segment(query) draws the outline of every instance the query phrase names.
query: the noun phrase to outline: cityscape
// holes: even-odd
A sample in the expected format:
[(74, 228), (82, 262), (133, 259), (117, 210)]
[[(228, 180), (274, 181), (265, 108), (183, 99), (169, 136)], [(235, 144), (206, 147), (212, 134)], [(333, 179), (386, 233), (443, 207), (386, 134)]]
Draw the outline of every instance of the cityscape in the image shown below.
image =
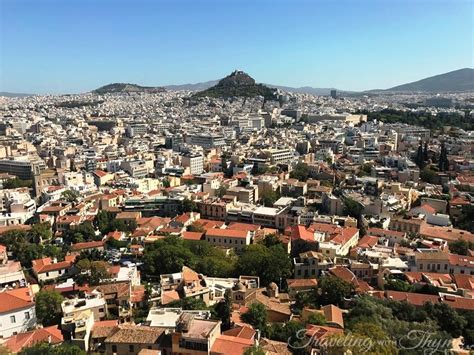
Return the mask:
[[(364, 79), (354, 66), (347, 83), (340, 81), (337, 71), (300, 79), (299, 70), (311, 70), (305, 61), (293, 72), (277, 71), (279, 59), (268, 59), (268, 70), (260, 68), (257, 44), (262, 52), (274, 43), (250, 42), (237, 49), (252, 55), (236, 56), (233, 62), (208, 49), (206, 40), (216, 35), (243, 42), (256, 18), (248, 14), (248, 26), (233, 22), (233, 7), (270, 6), (271, 2), (231, 1), (226, 5), (207, 0), (195, 8), (189, 1), (118, 1), (114, 10), (108, 0), (100, 4), (75, 0), (69, 5), (47, 0), (42, 8), (33, 2), (1, 0), (0, 21), (7, 23), (0, 31), (0, 354), (137, 354), (141, 355), (314, 354), (469, 354), (474, 348), (474, 85), (472, 2), (395, 2), (390, 6), (362, 0), (375, 16), (387, 16), (388, 26), (411, 7), (424, 20), (442, 18), (456, 23), (456, 10), (470, 18), (470, 33), (450, 27), (461, 43), (419, 43), (421, 56), (439, 45), (453, 46), (448, 60), (451, 70), (437, 61), (411, 71), (401, 65), (383, 75), (374, 64), (374, 74)], [(196, 65), (181, 72), (171, 70), (173, 59), (163, 62), (168, 76), (158, 80), (148, 64), (107, 68), (67, 56), (87, 37), (98, 63), (117, 39), (131, 54), (136, 43), (159, 46), (156, 55), (175, 55), (178, 63), (183, 52), (161, 38), (162, 32), (179, 43), (196, 33), (161, 27), (158, 21), (183, 21), (177, 14), (187, 8), (203, 16), (203, 26), (195, 28), (204, 45), (193, 54), (197, 63), (210, 54), (216, 67)], [(300, 9), (297, 18), (326, 21), (322, 13), (339, 11), (328, 2), (276, 1), (271, 14), (280, 20)], [(90, 37), (89, 28), (112, 20), (98, 16), (105, 11), (114, 19), (119, 16), (142, 37), (121, 36), (122, 27)], [(70, 10), (85, 14), (80, 25), (85, 37), (73, 36), (76, 24), (71, 24), (69, 43), (61, 43), (55, 25), (65, 29)], [(219, 33), (206, 22), (219, 13), (230, 23)], [(280, 34), (282, 50), (305, 39)], [(38, 38), (25, 40), (15, 26), (25, 21), (25, 32), (38, 31)], [(51, 29), (40, 27), (39, 15), (49, 12), (42, 20), (51, 23)], [(31, 51), (28, 63), (21, 56), (27, 42)], [(358, 38), (367, 51), (381, 49)], [(145, 19), (155, 18), (157, 29), (150, 30)], [(288, 29), (289, 35), (306, 25), (296, 23)], [(63, 65), (70, 60), (70, 76), (64, 76)], [(35, 54), (36, 39), (46, 47)], [(61, 54), (49, 50), (57, 45), (65, 50)], [(434, 5), (430, 12), (422, 12), (425, 4)], [(233, 25), (242, 27), (242, 33), (235, 34)], [(357, 3), (344, 3), (356, 12)], [(54, 65), (41, 64), (47, 56)]]

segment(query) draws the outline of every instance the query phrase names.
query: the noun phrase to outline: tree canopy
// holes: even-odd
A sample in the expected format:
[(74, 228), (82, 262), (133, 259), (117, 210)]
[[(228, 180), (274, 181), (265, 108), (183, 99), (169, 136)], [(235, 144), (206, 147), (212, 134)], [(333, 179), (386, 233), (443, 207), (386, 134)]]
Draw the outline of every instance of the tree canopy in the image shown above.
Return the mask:
[(37, 293), (35, 297), (35, 301), (36, 315), (39, 322), (44, 326), (48, 326), (56, 324), (60, 322), (62, 314), (61, 304), (64, 299), (62, 295), (59, 292), (46, 290), (42, 290)]

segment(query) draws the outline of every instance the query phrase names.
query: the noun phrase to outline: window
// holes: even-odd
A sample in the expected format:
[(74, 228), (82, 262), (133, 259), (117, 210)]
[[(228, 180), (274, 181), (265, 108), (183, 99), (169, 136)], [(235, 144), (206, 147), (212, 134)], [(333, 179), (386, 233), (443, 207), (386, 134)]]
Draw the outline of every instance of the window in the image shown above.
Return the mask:
[(100, 313), (104, 312), (104, 308), (100, 308), (99, 311)]
[(423, 270), (423, 264), (420, 264), (419, 267), (420, 270)]
[(49, 277), (49, 272), (46, 272), (46, 277)]
[(444, 265), (444, 270), (447, 270), (447, 264)]
[(30, 318), (30, 314), (27, 310), (27, 312), (24, 312), (25, 319), (29, 320)]
[(16, 323), (16, 318), (13, 314), (11, 317), (10, 315), (10, 319), (11, 323)]
[(133, 354), (134, 350), (134, 345), (129, 345), (129, 352), (132, 352)]
[(113, 353), (117, 353), (117, 346), (116, 345), (112, 345), (112, 351)]
[(437, 270), (440, 270), (440, 264), (437, 264)]

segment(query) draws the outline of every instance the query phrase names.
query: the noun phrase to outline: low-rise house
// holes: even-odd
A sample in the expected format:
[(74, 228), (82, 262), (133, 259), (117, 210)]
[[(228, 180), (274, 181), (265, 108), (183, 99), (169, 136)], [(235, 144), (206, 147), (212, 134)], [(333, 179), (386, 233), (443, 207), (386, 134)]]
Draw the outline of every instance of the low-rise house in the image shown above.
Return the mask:
[(64, 339), (68, 341), (82, 349), (88, 352), (91, 339), (91, 334), (94, 323), (94, 313), (92, 309), (86, 309), (79, 312), (74, 312), (67, 316), (64, 316), (61, 320), (61, 329), (64, 336)]
[(237, 230), (226, 228), (228, 229), (210, 229), (206, 231), (206, 241), (212, 245), (220, 247), (228, 248), (232, 248), (238, 251), (242, 251), (246, 246), (250, 245), (252, 239), (250, 231), (242, 230)]
[(71, 251), (75, 252), (79, 252), (87, 250), (93, 250), (95, 249), (100, 251), (104, 251), (105, 243), (104, 241), (93, 241), (89, 242), (84, 242), (73, 244), (71, 246)]
[(220, 327), (221, 321), (197, 319), (193, 314), (187, 313), (182, 313), (177, 323), (176, 330), (172, 335), (172, 354), (207, 354), (211, 353), (211, 349), (217, 339), (221, 334)]
[(94, 321), (104, 320), (107, 314), (107, 306), (106, 301), (103, 295), (99, 292), (94, 292), (96, 293), (85, 294), (85, 296), (81, 298), (68, 299), (63, 301), (61, 305), (62, 310), (63, 314), (63, 318), (68, 319), (74, 320), (79, 318), (79, 314), (81, 314), (86, 311), (90, 310), (93, 315)]
[(127, 281), (125, 282), (113, 282), (102, 284), (93, 288), (95, 292), (100, 293), (103, 297), (107, 305), (107, 312), (113, 314), (118, 317), (122, 320), (129, 320), (131, 316), (132, 309), (131, 298), (131, 283)]
[(285, 322), (291, 320), (292, 314), (289, 304), (289, 299), (287, 294), (279, 294), (278, 286), (274, 283), (270, 283), (266, 288), (249, 288), (245, 282), (238, 281), (231, 290), (231, 296), (233, 303), (241, 305), (248, 306), (253, 303), (256, 302), (264, 305), (267, 311), (267, 320), (270, 322)]
[(33, 260), (32, 263), (33, 267), (32, 268), (35, 275), (39, 281), (46, 281), (55, 280), (61, 278), (66, 278), (71, 275), (72, 270), (71, 268), (77, 255), (66, 255), (64, 261), (60, 261), (58, 262), (56, 258), (47, 257), (45, 258)]
[(0, 338), (6, 338), (28, 331), (36, 326), (36, 320), (35, 305), (33, 293), (30, 287), (24, 287), (0, 292)]
[(26, 283), (25, 278), (20, 262), (8, 260), (8, 255), (6, 246), (0, 245), (0, 287), (8, 286), (12, 286), (16, 285), (25, 286)]
[(312, 278), (319, 277), (323, 271), (326, 271), (334, 265), (332, 260), (328, 257), (319, 252), (311, 251), (306, 251), (308, 252), (300, 253), (298, 257), (294, 259), (294, 277), (297, 279), (308, 278)]
[(110, 335), (104, 340), (105, 348), (105, 353), (108, 355), (123, 354), (131, 354), (135, 355), (139, 354), (142, 350), (147, 349), (157, 351), (165, 349), (164, 341), (165, 341), (166, 330), (163, 328), (144, 326), (140, 326), (129, 324), (120, 324), (110, 331)]
[(292, 300), (296, 297), (297, 293), (304, 292), (312, 292), (316, 291), (318, 286), (318, 282), (316, 278), (312, 278), (310, 279), (287, 279), (288, 291), (289, 296)]
[(207, 310), (183, 310), (180, 308), (151, 308), (148, 314), (146, 322), (149, 326), (154, 327), (165, 328), (171, 331), (175, 330), (178, 322), (182, 314), (188, 313), (193, 315), (194, 319), (201, 319), (205, 320), (211, 318), (211, 313)]
[(26, 332), (15, 335), (6, 340), (3, 345), (7, 350), (14, 354), (21, 353), (23, 349), (31, 347), (39, 343), (46, 342), (53, 345), (59, 344), (63, 342), (63, 336), (60, 329), (58, 325), (53, 325), (53, 326), (41, 328)]
[(415, 253), (415, 263), (416, 271), (425, 272), (433, 272), (442, 273), (459, 274), (474, 275), (474, 257), (470, 256), (465, 256), (443, 252), (438, 250), (433, 250), (429, 250)]

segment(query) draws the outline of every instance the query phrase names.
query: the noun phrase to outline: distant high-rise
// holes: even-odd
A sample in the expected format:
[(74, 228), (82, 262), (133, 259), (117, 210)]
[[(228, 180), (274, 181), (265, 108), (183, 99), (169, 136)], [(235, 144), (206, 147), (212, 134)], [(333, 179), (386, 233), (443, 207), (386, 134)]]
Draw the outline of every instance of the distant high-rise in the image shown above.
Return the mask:
[(330, 92), (330, 96), (335, 99), (336, 97), (337, 99), (337, 90), (331, 90)]

